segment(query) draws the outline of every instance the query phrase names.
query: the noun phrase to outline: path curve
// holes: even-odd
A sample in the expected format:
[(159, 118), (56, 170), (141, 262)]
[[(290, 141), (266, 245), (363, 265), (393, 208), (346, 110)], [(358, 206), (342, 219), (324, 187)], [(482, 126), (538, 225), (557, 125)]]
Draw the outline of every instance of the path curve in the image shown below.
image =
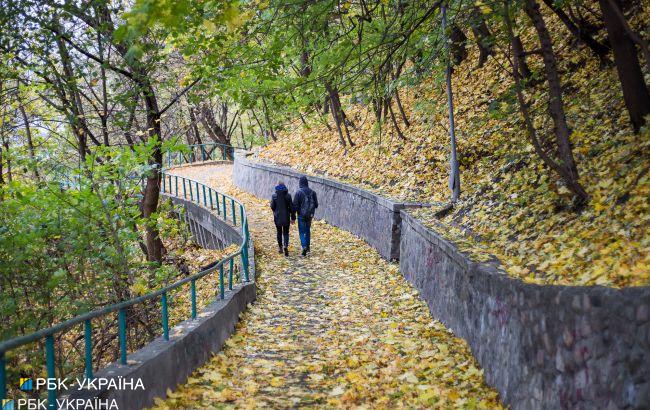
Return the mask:
[(256, 251), (258, 299), (242, 317), (235, 334), (228, 340), (223, 351), (213, 357), (165, 400), (156, 400), (156, 408), (235, 408), (348, 407), (362, 406), (376, 408), (472, 407), (489, 408), (499, 407), (497, 393), (486, 385), (467, 344), (431, 318), (425, 303), (399, 273), (397, 265), (382, 260), (374, 249), (351, 234), (316, 220), (312, 229), (312, 255), (305, 259), (300, 256), (296, 225), (291, 226), (291, 256), (286, 258), (278, 253), (272, 217), (268, 203), (238, 189), (232, 184), (232, 165), (211, 165), (169, 171), (208, 184), (239, 199), (246, 207)]

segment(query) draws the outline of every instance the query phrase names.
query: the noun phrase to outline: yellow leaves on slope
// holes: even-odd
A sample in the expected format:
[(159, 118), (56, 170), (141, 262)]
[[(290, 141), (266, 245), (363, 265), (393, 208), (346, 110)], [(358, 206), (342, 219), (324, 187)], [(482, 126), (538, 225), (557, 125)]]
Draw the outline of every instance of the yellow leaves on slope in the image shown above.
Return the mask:
[[(297, 255), (294, 244), (290, 249), (292, 255), (288, 258), (277, 254), (271, 213), (266, 200), (258, 200), (227, 184), (228, 168), (217, 170), (211, 166), (209, 174), (196, 167), (181, 171), (187, 176), (209, 182), (244, 201), (251, 218), (250, 225), (256, 248), (258, 299), (243, 315), (235, 333), (223, 350), (193, 374), (186, 384), (167, 400), (156, 402), (156, 408), (247, 408), (326, 407), (393, 408), (400, 407), (499, 408), (497, 394), (486, 386), (466, 343), (455, 337), (441, 324), (432, 319), (425, 304), (399, 273), (397, 265), (384, 262), (373, 249), (351, 234), (318, 221), (313, 224), (312, 255), (305, 259)], [(297, 244), (297, 233), (292, 226), (290, 243)]]
[[(562, 77), (567, 118), (573, 130), (571, 138), (581, 182), (592, 199), (584, 210), (571, 210), (571, 193), (557, 175), (545, 168), (528, 141), (515, 103), (507, 97), (512, 80), (502, 67), (508, 65), (502, 53), (488, 60), (483, 68), (477, 70), (478, 49), (469, 43), (469, 56), (454, 72), (453, 82), (455, 97), (462, 193), (460, 203), (442, 222), (449, 226), (436, 228), (479, 262), (489, 260), (493, 255), (499, 258), (510, 275), (537, 283), (592, 285), (597, 284), (616, 287), (650, 285), (650, 237), (647, 233), (650, 220), (650, 181), (647, 170), (650, 166), (650, 130), (635, 136), (630, 129), (616, 73), (613, 68), (603, 69), (587, 50), (577, 50), (565, 44), (572, 37), (556, 17), (549, 13), (544, 16), (555, 38), (561, 71), (568, 73)], [(346, 113), (359, 127), (351, 132), (356, 147), (341, 148), (335, 131), (316, 123), (306, 130), (297, 122), (260, 152), (260, 159), (291, 166), (308, 173), (325, 175), (398, 200), (432, 202), (449, 200), (447, 184), (449, 155), (444, 86), (429, 80), (416, 87), (400, 90), (400, 96), (412, 126), (407, 128), (399, 121), (407, 140), (399, 139), (391, 125), (384, 124), (382, 133), (376, 132), (371, 108), (358, 105), (345, 105)], [(531, 111), (542, 136), (552, 137), (552, 124), (546, 113), (547, 94), (540, 88), (530, 93)], [(531, 28), (522, 28), (522, 38), (527, 49), (537, 48)], [(433, 210), (413, 212), (435, 229)], [(534, 58), (529, 61), (533, 70), (540, 69), (541, 60)], [(649, 19), (647, 10), (639, 20)], [(580, 64), (571, 63), (578, 57)]]
[(138, 278), (135, 282), (131, 287), (131, 291), (132, 291), (134, 295), (139, 296), (146, 294), (149, 290), (145, 279), (143, 278)]

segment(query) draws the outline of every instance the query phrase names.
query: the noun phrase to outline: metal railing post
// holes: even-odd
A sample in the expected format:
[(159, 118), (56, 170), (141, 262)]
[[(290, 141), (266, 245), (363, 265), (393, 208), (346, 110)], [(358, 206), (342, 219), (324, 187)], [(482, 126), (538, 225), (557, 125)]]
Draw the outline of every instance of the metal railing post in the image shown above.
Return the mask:
[(126, 312), (124, 308), (120, 308), (118, 312), (118, 327), (119, 335), (120, 357), (120, 362), (123, 366), (127, 364), (127, 352), (126, 329)]
[(85, 376), (88, 380), (93, 378), (92, 352), (92, 332), (91, 319), (84, 320), (84, 329), (85, 351)]
[(223, 217), (226, 222), (227, 220), (227, 212), (226, 199), (225, 194), (222, 194), (222, 198), (223, 212)]
[(178, 176), (175, 175), (174, 177), (175, 179), (175, 196), (178, 197)]
[(181, 177), (182, 178), (183, 188), (183, 197), (185, 200), (187, 196), (186, 193), (186, 186), (185, 179)]
[(196, 303), (196, 280), (192, 280), (191, 283), (191, 315), (192, 319), (196, 319), (197, 314)]
[[(46, 353), (46, 363), (47, 375), (48, 379), (55, 379), (55, 356), (54, 339), (52, 334), (46, 337), (45, 345)], [(57, 393), (56, 388), (48, 388), (48, 408), (54, 410), (58, 407), (56, 405), (56, 401)]]
[(220, 285), (219, 283), (220, 289), (220, 299), (224, 300), (225, 294), (224, 274), (223, 262), (219, 266), (219, 279)]
[(206, 186), (204, 185), (202, 185), (203, 197), (203, 201), (205, 206), (207, 207), (206, 192)]
[(231, 198), (231, 205), (232, 215), (233, 225), (236, 226), (236, 225), (237, 219), (236, 221), (235, 203), (234, 198)]
[(202, 156), (202, 160), (205, 161), (206, 159), (206, 155), (205, 146), (203, 145), (201, 145)]
[(4, 353), (0, 353), (0, 400), (5, 399), (6, 397), (6, 362)]
[(249, 282), (249, 263), (248, 252), (249, 240), (248, 219), (244, 223), (244, 244), (242, 248), (243, 265), (244, 273), (244, 278), (245, 282)]
[(214, 210), (213, 199), (213, 192), (212, 188), (208, 188), (209, 197), (210, 201), (210, 209), (213, 210)]
[(162, 319), (163, 335), (163, 339), (166, 341), (170, 340), (169, 339), (169, 332), (168, 313), (167, 292), (163, 292), (161, 300), (162, 308)]
[(233, 281), (234, 260), (234, 257), (230, 259), (229, 270), (229, 283), (228, 287), (230, 291), (231, 290), (233, 289), (232, 285)]

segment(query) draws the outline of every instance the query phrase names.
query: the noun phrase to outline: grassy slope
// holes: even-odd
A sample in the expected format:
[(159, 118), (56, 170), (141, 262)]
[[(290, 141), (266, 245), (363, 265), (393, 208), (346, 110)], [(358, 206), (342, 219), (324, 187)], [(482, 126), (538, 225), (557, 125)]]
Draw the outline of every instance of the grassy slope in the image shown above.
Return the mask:
[[(555, 37), (554, 47), (561, 56), (560, 64), (568, 122), (574, 131), (571, 137), (582, 182), (593, 199), (580, 213), (572, 210), (570, 193), (555, 176), (545, 169), (528, 142), (514, 99), (507, 93), (513, 83), (502, 67), (508, 67), (502, 51), (481, 69), (475, 68), (478, 51), (472, 44), (468, 59), (455, 69), (454, 82), (462, 188), (461, 202), (442, 222), (451, 226), (445, 233), (480, 260), (496, 254), (508, 273), (532, 282), (566, 284), (601, 284), (611, 286), (646, 285), (650, 283), (649, 266), (650, 240), (644, 232), (648, 229), (650, 185), (647, 173), (650, 162), (650, 132), (635, 135), (631, 132), (614, 68), (600, 69), (597, 62), (586, 50), (576, 51), (567, 42), (571, 37), (559, 22), (547, 15), (550, 28)], [(356, 105), (346, 107), (346, 113), (353, 117), (358, 129), (351, 134), (356, 146), (345, 150), (339, 145), (336, 133), (315, 122), (309, 130), (294, 123), (278, 140), (261, 150), (261, 158), (278, 163), (289, 164), (308, 173), (324, 174), (359, 185), (397, 199), (432, 201), (447, 201), (448, 144), (446, 102), (443, 85), (430, 79), (413, 88), (402, 88), (400, 92), (412, 125), (404, 130), (407, 140), (400, 140), (391, 126), (385, 126), (380, 134), (368, 107)], [(532, 96), (536, 126), (548, 133), (551, 125), (545, 112), (547, 95), (541, 86)], [(426, 223), (436, 226), (432, 209), (414, 212)], [(541, 60), (532, 56), (528, 61), (534, 71), (542, 71)], [(529, 32), (523, 35), (528, 49), (536, 48)], [(468, 240), (466, 229), (478, 236)]]

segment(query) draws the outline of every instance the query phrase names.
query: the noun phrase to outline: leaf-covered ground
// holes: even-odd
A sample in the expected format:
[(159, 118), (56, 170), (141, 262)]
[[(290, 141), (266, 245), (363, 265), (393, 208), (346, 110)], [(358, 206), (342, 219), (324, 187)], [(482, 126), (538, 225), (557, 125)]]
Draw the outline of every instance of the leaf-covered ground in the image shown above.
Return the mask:
[[(481, 68), (477, 68), (478, 50), (471, 41), (468, 58), (454, 70), (453, 83), (462, 192), (460, 203), (442, 222), (449, 226), (439, 231), (452, 239), (464, 241), (465, 247), (482, 260), (496, 254), (510, 275), (535, 283), (621, 286), (650, 285), (650, 238), (647, 234), (650, 214), (650, 130), (636, 136), (631, 131), (614, 66), (604, 68), (585, 50), (576, 50), (566, 29), (554, 16), (547, 14), (562, 77), (567, 118), (573, 130), (571, 140), (582, 183), (591, 197), (589, 204), (579, 212), (572, 208), (570, 193), (558, 178), (543, 166), (527, 139), (512, 90), (512, 80), (504, 68), (508, 63), (502, 49)], [(358, 105), (346, 105), (346, 112), (356, 125), (351, 134), (356, 146), (345, 149), (339, 144), (336, 132), (313, 120), (309, 129), (296, 122), (259, 153), (262, 159), (291, 166), (309, 173), (322, 174), (355, 184), (392, 198), (430, 202), (448, 200), (449, 138), (444, 84), (430, 79), (415, 87), (401, 87), (400, 92), (411, 124), (409, 128), (399, 121), (407, 140), (400, 139), (391, 124), (385, 124), (379, 133), (371, 108)], [(550, 134), (552, 125), (546, 110), (547, 92), (542, 84), (529, 94), (535, 125), (543, 134)], [(433, 210), (421, 210), (415, 214), (432, 227), (437, 227)], [(531, 30), (521, 32), (527, 50), (537, 49)], [(542, 73), (541, 58), (532, 54), (527, 60), (534, 72)], [(637, 26), (648, 20), (647, 10), (631, 22)]]
[(242, 317), (235, 333), (227, 342), (224, 350), (193, 374), (187, 382), (165, 400), (158, 400), (155, 408), (284, 408), (300, 406), (313, 407), (354, 407), (393, 408), (397, 407), (424, 408), (428, 407), (491, 408), (500, 406), (496, 392), (485, 385), (482, 374), (465, 342), (431, 317), (425, 304), (400, 274), (396, 265), (384, 262), (374, 250), (353, 235), (322, 222), (315, 222), (313, 228), (313, 254), (305, 259), (298, 255), (297, 228), (291, 227), (291, 257), (278, 255), (273, 222), (268, 203), (236, 189), (230, 182), (231, 168), (226, 166), (202, 168), (188, 168), (181, 171), (184, 176), (204, 181), (235, 196), (244, 202), (251, 219), (250, 224), (256, 250), (258, 299)]
[[(234, 244), (220, 250), (215, 250), (203, 248), (192, 242), (182, 240), (178, 237), (171, 240), (167, 237), (164, 241), (169, 256), (185, 262), (190, 274), (195, 274), (202, 270), (206, 265), (219, 260), (237, 251), (238, 245)], [(169, 310), (169, 321), (171, 327), (191, 317), (191, 301), (188, 286), (183, 286), (170, 292), (168, 296)], [(216, 299), (219, 294), (219, 279), (218, 272), (216, 271), (196, 281), (197, 310), (201, 310)], [(233, 283), (238, 283), (240, 279), (239, 259), (237, 259), (233, 275)], [(228, 285), (229, 263), (224, 266), (226, 290)], [(155, 289), (142, 289), (141, 293), (146, 293)], [(174, 281), (182, 279), (182, 276), (174, 277)]]

